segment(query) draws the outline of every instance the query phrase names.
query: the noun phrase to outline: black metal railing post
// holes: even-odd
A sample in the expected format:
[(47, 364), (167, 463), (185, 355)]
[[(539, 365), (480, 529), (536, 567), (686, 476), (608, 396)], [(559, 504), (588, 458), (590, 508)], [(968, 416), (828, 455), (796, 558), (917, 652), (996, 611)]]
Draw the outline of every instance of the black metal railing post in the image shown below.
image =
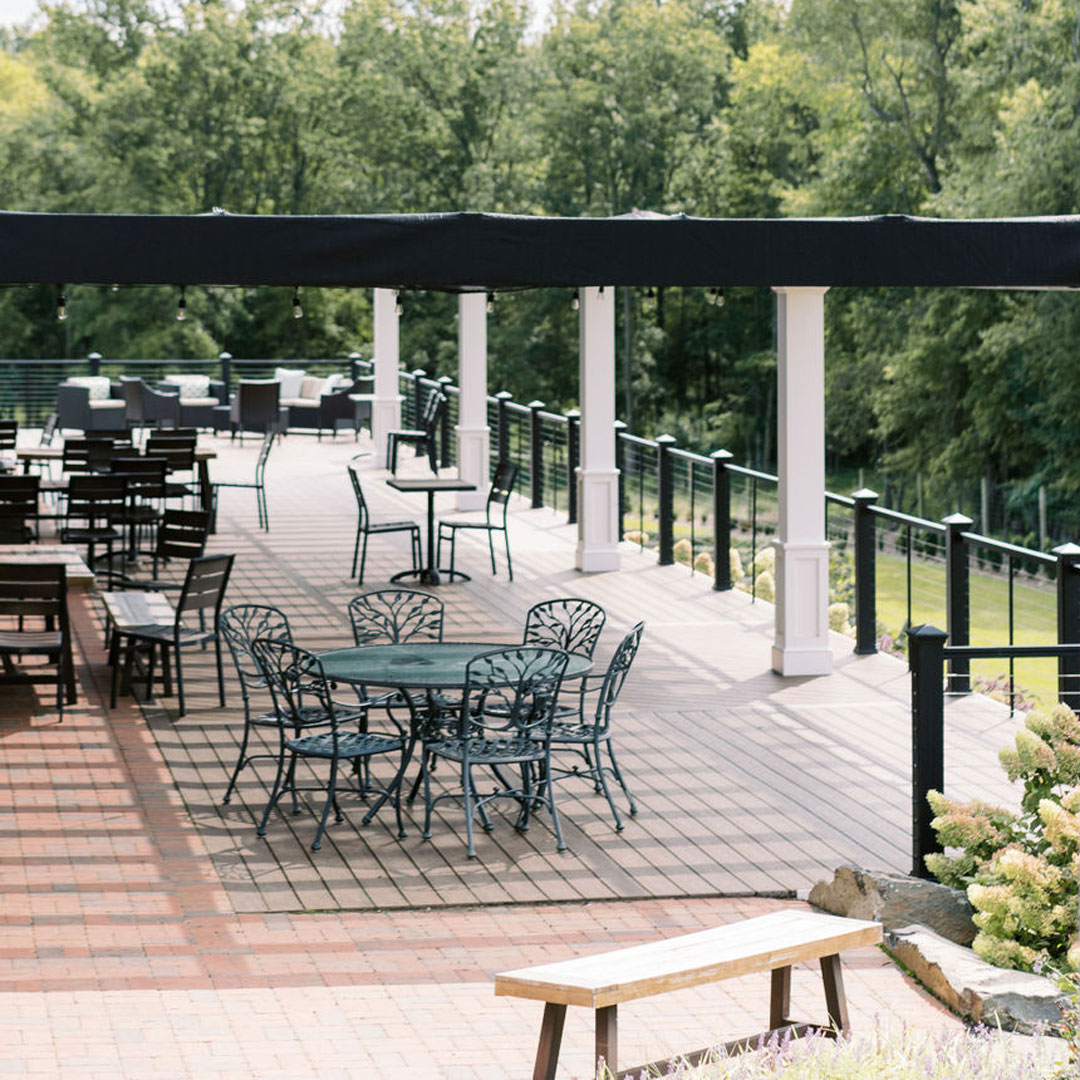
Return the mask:
[[(971, 529), (974, 523), (972, 519), (960, 513), (955, 513), (942, 520), (946, 530), (946, 612), (949, 645), (965, 646), (970, 644), (970, 625), (969, 546), (963, 534)], [(954, 658), (949, 661), (950, 682), (949, 687), (951, 692), (970, 693), (970, 661), (966, 658)]]
[(233, 358), (230, 352), (220, 352), (218, 357), (220, 368), (220, 380), (224, 385), (226, 393), (226, 405), (228, 402), (228, 395), (231, 385), (231, 363)]
[(530, 412), (530, 463), (531, 505), (534, 509), (543, 507), (543, 487), (544, 479), (543, 456), (543, 437), (542, 420), (540, 415), (545, 403), (538, 400), (533, 400), (528, 405)]
[(944, 787), (944, 651), (948, 634), (931, 625), (921, 625), (909, 631), (909, 663), (911, 672), (912, 750), (912, 874), (919, 877), (929, 877), (924, 860), (927, 854), (942, 850), (931, 825), (933, 814), (926, 799), (930, 790), (942, 791)]
[(362, 370), (360, 362), (362, 358), (361, 353), (353, 351), (348, 354), (348, 359), (350, 363), (350, 376), (354, 383), (361, 377)]
[(658, 504), (658, 527), (659, 565), (672, 565), (674, 561), (673, 553), (674, 539), (674, 500), (672, 459), (669, 451), (677, 441), (672, 435), (661, 435), (656, 439), (657, 449)]
[(446, 398), (446, 406), (443, 411), (440, 423), (439, 437), (440, 441), (440, 459), (441, 467), (446, 468), (450, 467), (453, 462), (453, 426), (449, 404), (451, 399), (447, 388), (453, 384), (453, 379), (448, 375), (442, 375), (437, 380), (439, 388)]
[(854, 507), (854, 541), (856, 641), (855, 654), (860, 655), (870, 655), (876, 653), (876, 526), (873, 508), (879, 494), (869, 489), (861, 489), (853, 493)]
[(95, 377), (100, 375), (100, 368), (103, 355), (97, 352), (92, 352), (88, 354), (89, 371), (90, 375)]
[[(1070, 542), (1054, 548), (1053, 552), (1057, 557), (1057, 620), (1058, 642), (1062, 644), (1080, 643), (1080, 546)], [(1075, 711), (1080, 709), (1080, 655), (1070, 654), (1058, 657), (1058, 700)]]
[(714, 573), (713, 590), (726, 591), (732, 589), (731, 568), (731, 501), (730, 476), (726, 465), (734, 457), (731, 452), (722, 449), (712, 452), (711, 457), (713, 463)]
[(626, 423), (620, 420), (614, 420), (615, 436), (615, 466), (618, 474), (617, 483), (617, 496), (618, 500), (617, 513), (617, 537), (620, 542), (624, 539), (624, 520), (626, 508), (626, 459), (625, 444), (621, 436), (627, 427)]
[(580, 414), (578, 410), (568, 410), (567, 415), (567, 449), (568, 523), (575, 524), (578, 520), (578, 495), (577, 472), (580, 462)]
[(504, 390), (494, 395), (497, 402), (497, 430), (498, 452), (497, 461), (510, 461), (509, 444), (509, 421), (508, 404), (512, 399), (512, 393)]

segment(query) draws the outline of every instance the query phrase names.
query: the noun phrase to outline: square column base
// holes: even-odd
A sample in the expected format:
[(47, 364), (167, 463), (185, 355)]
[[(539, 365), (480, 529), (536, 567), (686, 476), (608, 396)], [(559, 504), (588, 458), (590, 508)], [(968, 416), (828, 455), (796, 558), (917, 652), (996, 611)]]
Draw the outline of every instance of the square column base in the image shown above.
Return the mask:
[(458, 425), (456, 429), (458, 470), (460, 477), (477, 485), (477, 490), (460, 492), (457, 497), (456, 508), (462, 511), (485, 509), (490, 483), (490, 429), (487, 425), (472, 427)]
[(776, 540), (773, 545), (776, 551), (776, 613), (775, 640), (772, 651), (772, 668), (779, 674), (792, 676), (823, 675), (831, 673), (833, 661), (829, 640), (828, 611), (828, 572), (829, 542), (798, 543)]
[(620, 569), (617, 533), (619, 470), (587, 470), (579, 468), (577, 472), (578, 498), (578, 541), (576, 551), (576, 568), (584, 572), (605, 572)]

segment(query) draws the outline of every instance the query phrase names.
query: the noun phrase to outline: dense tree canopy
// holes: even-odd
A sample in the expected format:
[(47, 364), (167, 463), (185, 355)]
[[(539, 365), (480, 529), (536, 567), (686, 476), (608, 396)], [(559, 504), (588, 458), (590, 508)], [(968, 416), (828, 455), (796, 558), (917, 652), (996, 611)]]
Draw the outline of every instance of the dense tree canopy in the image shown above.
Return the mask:
[[(1062, 0), (610, 0), (556, 0), (538, 32), (527, 0), (346, 0), (332, 17), (312, 0), (44, 0), (38, 16), (23, 29), (0, 34), (0, 204), (6, 209), (54, 211), (345, 213), (473, 210), (603, 216), (639, 210), (712, 216), (844, 215), (898, 211), (944, 217), (1075, 213), (1080, 199), (1080, 8)], [(827, 299), (829, 454), (834, 465), (885, 467), (899, 484), (921, 475), (943, 495), (980, 478), (1049, 486), (1062, 497), (1080, 491), (1080, 382), (1071, 376), (1080, 305), (1072, 294), (1003, 294), (898, 290), (834, 290)], [(775, 423), (773, 298), (767, 291), (728, 287), (722, 307), (705, 290), (629, 290), (619, 297), (620, 406), (642, 434), (666, 429), (701, 450), (724, 446), (754, 464), (770, 464)], [(0, 294), (0, 353), (7, 356), (203, 356), (223, 349), (249, 356), (338, 355), (370, 345), (370, 297), (345, 291), (305, 290), (303, 320), (292, 320), (288, 290), (202, 289), (189, 285), (187, 321), (176, 323), (170, 290), (68, 287), (68, 322), (55, 322), (51, 290), (15, 289)], [(565, 294), (538, 292), (499, 297), (489, 330), (494, 384), (559, 408), (575, 403), (576, 321)], [(419, 294), (406, 297), (401, 341), (406, 365), (452, 373), (455, 358), (453, 298)]]

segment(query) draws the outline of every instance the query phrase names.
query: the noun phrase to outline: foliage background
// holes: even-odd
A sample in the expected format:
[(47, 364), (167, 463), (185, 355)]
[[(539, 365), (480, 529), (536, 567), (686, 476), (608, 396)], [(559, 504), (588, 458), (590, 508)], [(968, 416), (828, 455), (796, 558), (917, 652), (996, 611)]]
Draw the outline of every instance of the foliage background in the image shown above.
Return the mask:
[[(538, 33), (527, 0), (346, 0), (333, 17), (311, 0), (44, 0), (38, 16), (23, 29), (0, 32), (0, 206), (13, 211), (355, 213), (475, 210), (532, 214), (605, 215), (640, 210), (710, 216), (849, 215), (895, 212), (943, 216), (1075, 213), (1080, 169), (1080, 7), (1059, 0), (557, 0)], [(1054, 512), (1070, 507), (1080, 486), (1080, 382), (1073, 374), (1080, 310), (1073, 294), (836, 289), (827, 298), (828, 455), (833, 469), (876, 468), (910, 491), (917, 475), (926, 505), (947, 513), (979, 481), (1010, 485), (1013, 534), (1026, 540), (1038, 487), (1047, 487)], [(638, 434), (669, 432), (694, 449), (727, 448), (747, 464), (769, 468), (775, 455), (774, 303), (770, 291), (725, 286), (722, 308), (703, 289), (619, 290), (620, 412)], [(371, 349), (370, 297), (346, 291), (304, 290), (304, 320), (291, 319), (291, 291), (204, 289), (188, 284), (188, 320), (177, 324), (171, 290), (67, 288), (69, 320), (56, 323), (52, 288), (0, 291), (0, 354), (10, 357), (147, 356), (332, 356)], [(577, 324), (567, 294), (541, 291), (499, 297), (489, 330), (493, 386), (559, 409), (576, 404)], [(453, 297), (416, 293), (405, 298), (401, 354), (406, 365), (444, 375), (457, 365)]]

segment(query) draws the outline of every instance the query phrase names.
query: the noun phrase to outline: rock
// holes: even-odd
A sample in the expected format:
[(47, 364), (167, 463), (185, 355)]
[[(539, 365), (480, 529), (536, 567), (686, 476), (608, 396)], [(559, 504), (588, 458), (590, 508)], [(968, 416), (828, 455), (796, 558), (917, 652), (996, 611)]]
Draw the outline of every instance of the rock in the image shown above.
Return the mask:
[(957, 1013), (979, 1023), (1032, 1035), (1037, 1026), (1060, 1020), (1060, 1006), (1064, 999), (1054, 984), (1042, 976), (995, 967), (980, 959), (970, 949), (947, 940), (924, 926), (915, 925), (886, 931), (885, 948), (938, 998)]
[(833, 882), (818, 882), (809, 893), (809, 903), (833, 914), (881, 922), (886, 930), (913, 924), (929, 927), (944, 938), (961, 945), (969, 945), (977, 931), (971, 919), (973, 909), (964, 893), (935, 882), (897, 873), (869, 871), (846, 865), (836, 869)]

